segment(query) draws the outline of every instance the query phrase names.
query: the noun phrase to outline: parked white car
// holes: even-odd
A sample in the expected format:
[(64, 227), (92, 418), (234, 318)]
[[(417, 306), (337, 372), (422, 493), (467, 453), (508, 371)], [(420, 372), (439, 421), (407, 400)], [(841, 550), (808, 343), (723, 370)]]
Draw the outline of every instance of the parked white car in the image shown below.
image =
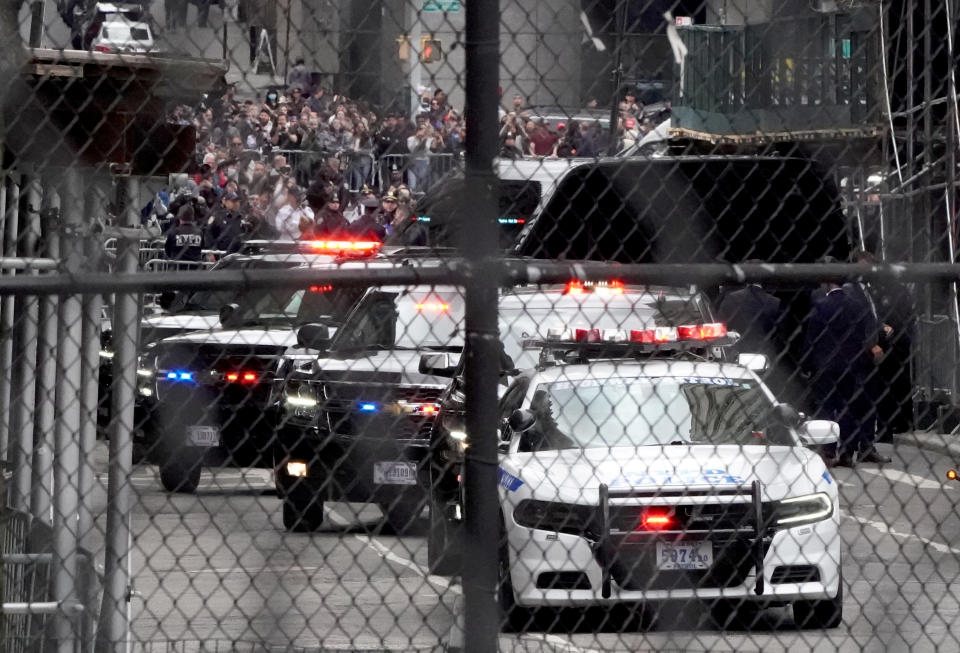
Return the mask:
[(157, 51), (153, 34), (151, 28), (146, 22), (129, 20), (123, 14), (114, 14), (104, 21), (91, 45), (92, 51), (104, 53), (152, 53)]

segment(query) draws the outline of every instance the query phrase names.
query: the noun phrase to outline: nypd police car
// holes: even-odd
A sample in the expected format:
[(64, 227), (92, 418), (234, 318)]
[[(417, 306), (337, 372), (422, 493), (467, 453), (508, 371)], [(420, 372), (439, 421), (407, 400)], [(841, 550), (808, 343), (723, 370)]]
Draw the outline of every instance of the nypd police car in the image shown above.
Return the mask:
[(765, 605), (790, 604), (798, 627), (837, 627), (842, 617), (842, 586), (837, 485), (819, 456), (806, 447), (834, 442), (839, 430), (835, 422), (805, 421), (775, 398), (753, 372), (736, 364), (675, 356), (622, 358), (540, 366), (515, 378), (501, 400), (501, 452), (498, 471), (502, 527), (500, 601), (510, 625), (522, 629), (537, 608), (698, 599), (710, 604), (720, 624), (748, 618)]
[[(457, 498), (459, 467), (462, 457), (462, 375), (456, 375), (464, 345), (464, 299), (461, 289), (447, 286), (388, 286), (371, 289), (352, 312), (322, 357), (289, 352), (280, 395), (283, 413), (277, 435), (277, 487), (283, 501), (283, 519), (286, 529), (308, 531), (321, 527), (324, 501), (374, 502), (381, 508), (387, 521), (397, 532), (409, 529), (429, 502), (431, 519), (431, 569), (437, 574), (454, 567), (452, 556), (432, 557), (435, 552), (458, 549), (453, 539), (442, 539), (443, 520), (439, 518)], [(525, 340), (565, 329), (589, 341), (600, 338), (602, 329), (613, 331), (709, 321), (709, 309), (703, 297), (686, 289), (633, 287), (619, 283), (601, 284), (573, 281), (567, 285), (526, 287), (501, 292), (499, 303), (505, 372), (537, 363), (540, 347), (524, 347)], [(446, 415), (442, 425), (436, 421), (440, 411)]]

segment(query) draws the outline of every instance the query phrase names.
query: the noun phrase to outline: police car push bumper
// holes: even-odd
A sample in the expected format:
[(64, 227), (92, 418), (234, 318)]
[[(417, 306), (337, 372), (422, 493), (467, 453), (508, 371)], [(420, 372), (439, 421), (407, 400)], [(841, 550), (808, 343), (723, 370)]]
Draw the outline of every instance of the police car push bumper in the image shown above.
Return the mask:
[[(739, 598), (765, 601), (828, 600), (838, 596), (840, 580), (839, 519), (835, 498), (825, 491), (784, 499), (779, 502), (764, 501), (761, 483), (710, 484), (665, 490), (652, 487), (623, 490), (600, 485), (597, 504), (577, 506), (593, 520), (593, 533), (562, 532), (571, 528), (548, 530), (539, 515), (534, 527), (523, 522), (525, 509), (534, 501), (532, 489), (521, 477), (500, 468), (499, 481), (511, 558), (511, 581), (517, 605), (533, 607), (694, 598)], [(742, 507), (747, 518), (725, 533), (720, 527), (672, 532), (667, 521), (682, 505), (709, 511), (718, 495)], [(731, 561), (723, 559), (723, 546), (735, 550), (735, 563), (747, 568), (746, 573), (718, 574), (736, 582), (672, 583), (668, 577), (658, 586), (653, 577), (699, 570), (708, 579), (710, 565), (730, 565)], [(619, 531), (611, 516), (611, 507), (654, 507), (648, 512), (665, 520), (634, 532)], [(643, 558), (658, 560), (657, 569), (636, 565), (644, 574), (630, 574), (629, 565)], [(552, 586), (543, 579), (572, 578), (565, 587)], [(825, 471), (820, 479), (828, 488), (833, 482)], [(804, 514), (791, 509), (791, 503), (802, 503)], [(806, 577), (791, 576), (790, 569), (805, 572)], [(717, 474), (710, 473), (705, 480), (716, 480)], [(619, 582), (613, 569), (620, 567)]]

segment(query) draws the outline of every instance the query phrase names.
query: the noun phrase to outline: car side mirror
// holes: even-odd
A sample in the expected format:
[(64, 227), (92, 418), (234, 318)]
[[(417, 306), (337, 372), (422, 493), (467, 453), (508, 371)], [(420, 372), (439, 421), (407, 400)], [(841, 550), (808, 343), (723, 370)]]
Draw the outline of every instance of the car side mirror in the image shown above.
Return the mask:
[(233, 320), (239, 309), (239, 305), (234, 303), (229, 303), (221, 306), (219, 313), (219, 319), (221, 326), (226, 327), (230, 325), (231, 320)]
[(838, 423), (827, 420), (810, 420), (802, 423), (798, 429), (798, 432), (805, 445), (812, 446), (818, 446), (834, 444), (839, 440), (840, 430)]
[(331, 338), (329, 326), (317, 324), (306, 324), (297, 331), (297, 345), (302, 348), (323, 351), (328, 350)]
[(769, 367), (769, 360), (766, 355), (753, 353), (739, 353), (737, 360), (737, 364), (755, 372), (761, 372), (766, 371)]
[(508, 420), (508, 425), (513, 432), (518, 433), (522, 433), (530, 429), (536, 424), (537, 420), (536, 416), (531, 411), (524, 409), (517, 409), (512, 412)]
[(452, 378), (456, 370), (456, 366), (450, 355), (446, 353), (432, 353), (421, 355), (418, 367), (419, 374), (430, 375), (442, 377)]

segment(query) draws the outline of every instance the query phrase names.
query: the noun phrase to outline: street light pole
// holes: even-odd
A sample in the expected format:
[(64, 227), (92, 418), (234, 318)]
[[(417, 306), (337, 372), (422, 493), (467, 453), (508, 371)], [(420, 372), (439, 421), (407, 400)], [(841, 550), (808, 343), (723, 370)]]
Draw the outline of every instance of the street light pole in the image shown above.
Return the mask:
[(613, 87), (610, 111), (609, 140), (608, 155), (615, 155), (618, 149), (618, 126), (620, 96), (623, 83), (623, 58), (624, 34), (626, 27), (626, 17), (628, 5), (628, 0), (619, 0), (616, 13), (614, 57), (614, 64), (612, 72)]

